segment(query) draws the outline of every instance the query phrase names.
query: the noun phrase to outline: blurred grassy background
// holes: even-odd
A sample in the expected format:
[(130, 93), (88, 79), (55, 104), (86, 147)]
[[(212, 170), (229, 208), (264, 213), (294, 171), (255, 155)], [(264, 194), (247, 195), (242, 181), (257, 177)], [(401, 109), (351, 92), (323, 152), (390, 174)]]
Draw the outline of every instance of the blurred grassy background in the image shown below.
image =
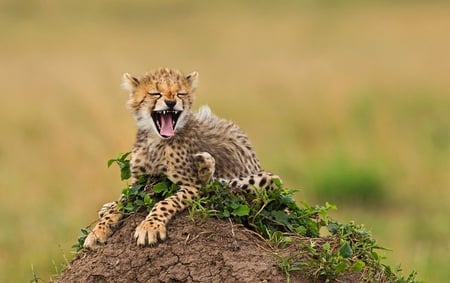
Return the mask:
[(131, 148), (135, 131), (134, 124), (124, 105), (126, 95), (120, 88), (121, 74), (126, 71), (138, 75), (160, 66), (176, 67), (186, 72), (196, 70), (200, 72), (201, 80), (196, 106), (208, 103), (218, 115), (236, 121), (249, 134), (265, 169), (281, 174), (288, 187), (301, 189), (297, 199), (315, 203), (332, 202), (340, 208), (332, 215), (340, 221), (354, 220), (365, 224), (382, 246), (394, 249), (387, 253), (389, 264), (401, 264), (405, 271), (418, 270), (420, 279), (435, 282), (449, 282), (450, 194), (450, 4), (445, 1), (212, 1), (98, 1), (29, 1), (1, 0), (0, 5), (0, 131), (0, 183), (2, 194), (0, 201), (0, 282), (29, 282), (33, 277), (32, 268), (43, 280), (48, 280), (71, 253), (80, 229), (96, 218), (97, 209), (104, 203), (117, 198), (123, 185), (118, 178), (118, 169), (106, 169), (106, 160)]

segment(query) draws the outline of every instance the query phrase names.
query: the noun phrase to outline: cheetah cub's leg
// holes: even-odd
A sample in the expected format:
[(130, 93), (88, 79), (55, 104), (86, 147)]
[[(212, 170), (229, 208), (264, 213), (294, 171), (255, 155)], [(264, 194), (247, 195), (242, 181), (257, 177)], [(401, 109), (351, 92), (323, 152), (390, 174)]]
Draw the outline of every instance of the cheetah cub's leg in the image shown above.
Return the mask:
[(207, 152), (202, 152), (194, 155), (194, 163), (197, 169), (198, 175), (198, 177), (203, 187), (212, 181), (215, 170), (215, 159)]
[(258, 172), (260, 173), (233, 179), (228, 182), (229, 186), (232, 191), (237, 193), (242, 192), (253, 193), (257, 190), (271, 190), (277, 187), (275, 180), (279, 180), (281, 183), (281, 179), (278, 176), (268, 172)]
[[(198, 181), (195, 185), (181, 185), (177, 193), (155, 204), (148, 216), (139, 224), (135, 231), (134, 236), (139, 246), (152, 245), (158, 243), (158, 238), (161, 240), (165, 240), (167, 236), (166, 229), (167, 222), (177, 213), (185, 209), (192, 200), (198, 197), (200, 188), (211, 181), (215, 170), (215, 160), (209, 153), (203, 152), (194, 155), (194, 162), (197, 169)], [(170, 180), (175, 181), (169, 176), (168, 176)]]
[(165, 224), (178, 212), (182, 211), (187, 207), (187, 203), (197, 197), (199, 189), (195, 187), (187, 186), (181, 186), (178, 192), (162, 201), (156, 203), (149, 214), (137, 227), (135, 231), (134, 236), (139, 246), (152, 245), (158, 243), (158, 238), (161, 240), (165, 240), (167, 236)]
[(93, 250), (105, 244), (107, 240), (112, 234), (118, 223), (123, 216), (122, 212), (119, 212), (117, 208), (118, 202), (116, 201), (102, 205), (104, 206), (99, 210), (99, 220), (94, 227), (87, 236), (82, 247)]

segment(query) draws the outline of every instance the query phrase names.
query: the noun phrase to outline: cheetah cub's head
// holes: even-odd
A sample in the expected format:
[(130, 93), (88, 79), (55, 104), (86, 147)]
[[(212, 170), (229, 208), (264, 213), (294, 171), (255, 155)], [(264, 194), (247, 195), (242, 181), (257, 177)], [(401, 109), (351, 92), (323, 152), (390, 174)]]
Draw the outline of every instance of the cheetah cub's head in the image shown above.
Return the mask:
[(126, 73), (123, 76), (123, 87), (130, 92), (129, 98), (127, 104), (135, 119), (139, 129), (155, 131), (161, 138), (170, 138), (174, 136), (178, 129), (182, 128), (186, 122), (194, 97), (194, 92), (196, 88), (198, 80), (198, 73), (194, 72), (187, 75), (182, 74), (180, 71), (166, 68), (161, 68), (138, 78)]

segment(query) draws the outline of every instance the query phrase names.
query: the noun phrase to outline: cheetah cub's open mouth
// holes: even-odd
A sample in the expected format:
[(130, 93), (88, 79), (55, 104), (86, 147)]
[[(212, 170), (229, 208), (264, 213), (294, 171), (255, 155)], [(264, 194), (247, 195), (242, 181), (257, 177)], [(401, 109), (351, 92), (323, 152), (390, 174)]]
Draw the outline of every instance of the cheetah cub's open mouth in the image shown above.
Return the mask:
[(182, 111), (172, 110), (163, 110), (159, 111), (152, 111), (151, 115), (154, 123), (158, 132), (162, 137), (167, 138), (174, 136), (174, 131), (177, 123)]

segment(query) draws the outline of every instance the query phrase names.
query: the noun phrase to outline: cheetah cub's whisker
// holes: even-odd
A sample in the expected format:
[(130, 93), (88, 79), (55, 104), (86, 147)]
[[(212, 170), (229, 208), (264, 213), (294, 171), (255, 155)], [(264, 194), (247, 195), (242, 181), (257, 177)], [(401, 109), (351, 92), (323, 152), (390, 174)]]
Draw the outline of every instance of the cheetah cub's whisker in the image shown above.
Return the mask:
[[(161, 68), (137, 78), (127, 73), (123, 74), (123, 86), (129, 93), (127, 105), (136, 122), (137, 128), (136, 141), (132, 150), (130, 162), (133, 183), (142, 175), (166, 175), (170, 181), (179, 185), (179, 190), (173, 195), (162, 201), (156, 203), (146, 218), (137, 227), (134, 234), (137, 244), (141, 246), (156, 244), (160, 240), (167, 239), (166, 224), (178, 212), (184, 210), (190, 201), (198, 197), (200, 188), (213, 180), (225, 180), (234, 192), (251, 192), (257, 189), (270, 189), (274, 186), (273, 181), (277, 176), (261, 170), (259, 162), (247, 136), (238, 126), (229, 121), (216, 117), (207, 106), (202, 106), (198, 112), (193, 112), (191, 108), (194, 100), (194, 94), (197, 87), (199, 74), (195, 72), (186, 75), (175, 69)], [(105, 243), (114, 230), (123, 215), (117, 208), (117, 202), (105, 204), (101, 211), (99, 220), (85, 240), (84, 248), (94, 249)]]

